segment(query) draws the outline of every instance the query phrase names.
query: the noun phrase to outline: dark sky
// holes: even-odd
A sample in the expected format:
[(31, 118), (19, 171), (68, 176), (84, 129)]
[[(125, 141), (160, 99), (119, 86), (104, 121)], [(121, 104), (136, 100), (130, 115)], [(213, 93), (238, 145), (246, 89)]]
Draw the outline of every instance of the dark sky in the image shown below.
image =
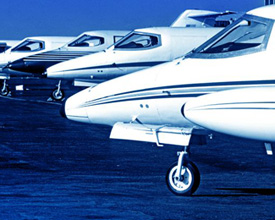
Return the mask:
[(0, 0), (0, 21), (1, 31), (0, 39), (20, 39), (30, 36), (75, 36), (85, 31), (107, 29), (132, 29), (155, 26), (169, 26), (177, 17), (180, 13), (187, 9), (201, 9), (221, 11), (229, 10), (238, 11), (247, 11), (262, 6), (265, 0)]

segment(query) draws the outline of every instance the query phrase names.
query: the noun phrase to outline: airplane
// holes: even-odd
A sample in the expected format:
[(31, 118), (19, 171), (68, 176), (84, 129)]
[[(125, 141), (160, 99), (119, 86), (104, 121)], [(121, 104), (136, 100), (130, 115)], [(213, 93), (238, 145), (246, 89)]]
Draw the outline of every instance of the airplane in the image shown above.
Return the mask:
[[(33, 73), (37, 73), (41, 74), (45, 72), (47, 68), (56, 64), (79, 57), (101, 51), (103, 51), (129, 33), (129, 31), (116, 31), (105, 30), (101, 31), (94, 31), (83, 33), (72, 42), (70, 42), (62, 47), (55, 50), (37, 54), (17, 60), (9, 64), (8, 68), (12, 70)], [(170, 27), (191, 27), (195, 28), (216, 27), (223, 27), (229, 24), (230, 20), (217, 19), (217, 17), (236, 14), (233, 12), (217, 12), (205, 10), (185, 10), (171, 25)], [(59, 81), (56, 89), (52, 92), (51, 97), (54, 100), (62, 100), (65, 96), (64, 92), (61, 88), (61, 79), (64, 77), (58, 77)], [(86, 80), (74, 80), (74, 85), (81, 86), (88, 86), (92, 85), (89, 81), (92, 79), (89, 75)], [(95, 83), (101, 82), (103, 80), (91, 80)]]
[(13, 70), (18, 71), (33, 73), (41, 74), (46, 71), (47, 68), (55, 64), (69, 60), (78, 57), (94, 53), (98, 51), (106, 49), (109, 46), (113, 44), (130, 32), (126, 30), (122, 31), (116, 30), (101, 30), (99, 31), (91, 31), (85, 32), (81, 34), (77, 37), (58, 48), (40, 53), (33, 54), (33, 55), (21, 58), (14, 61), (9, 64), (8, 67)]
[[(97, 52), (105, 49), (111, 45), (116, 42), (124, 36), (130, 32), (126, 30), (101, 30), (99, 31), (93, 31), (85, 32), (81, 34), (77, 37), (58, 48), (54, 48), (53, 50), (49, 50), (38, 53), (28, 56), (23, 57), (12, 62), (7, 66), (9, 70), (24, 72), (28, 73), (32, 73), (40, 75), (45, 72), (47, 68), (58, 63), (62, 62), (79, 57)], [(61, 81), (59, 81), (56, 89), (51, 93), (51, 98), (55, 100), (62, 100), (64, 96), (64, 91), (60, 89), (61, 85)]]
[(219, 28), (185, 28), (157, 27), (153, 28), (137, 29), (132, 32), (116, 43), (107, 50), (81, 57), (57, 64), (47, 69), (46, 74), (48, 78), (77, 79), (83, 79), (106, 80), (110, 79), (133, 72), (172, 60), (183, 55), (202, 43), (223, 29)]
[(4, 96), (8, 95), (10, 91), (6, 82), (6, 80), (10, 78), (10, 76), (28, 76), (33, 75), (28, 73), (18, 71), (14, 71), (10, 69), (7, 68), (10, 62), (14, 62), (13, 61), (27, 56), (45, 51), (52, 49), (57, 48), (66, 43), (72, 39), (72, 37), (27, 37), (21, 41), (1, 53), (0, 54), (0, 73), (1, 79), (4, 79), (0, 94)]
[[(275, 16), (275, 4), (254, 9), (246, 13), (226, 28), (194, 50), (179, 58), (169, 62), (108, 81), (81, 91), (70, 97), (64, 102), (60, 112), (62, 116), (73, 121), (96, 124), (102, 124), (112, 126), (110, 138), (115, 139), (140, 141), (156, 143), (157, 146), (170, 145), (182, 146), (183, 150), (178, 153), (178, 161), (169, 168), (166, 175), (166, 182), (170, 191), (177, 195), (192, 195), (198, 189), (200, 182), (200, 172), (189, 156), (190, 140), (198, 134), (209, 134), (209, 130), (203, 128), (205, 123), (200, 122), (209, 118), (203, 117), (196, 125), (192, 121), (193, 117), (190, 117), (193, 104), (187, 104), (203, 95), (235, 89), (266, 88), (275, 87), (274, 67), (273, 62), (275, 54), (275, 32), (274, 28)], [(257, 94), (251, 93), (251, 98), (247, 98), (247, 103), (243, 104), (246, 108), (253, 106), (260, 107), (272, 105), (270, 95), (265, 99), (261, 99), (267, 104), (262, 103), (258, 105)], [(221, 115), (204, 112), (203, 115), (221, 118)], [(257, 114), (254, 127), (261, 123), (261, 119)], [(263, 133), (270, 127), (259, 126)], [(218, 122), (214, 119), (210, 120), (208, 124)], [(231, 126), (230, 119), (226, 119), (227, 125)], [(241, 94), (239, 99), (235, 102), (242, 101)], [(238, 125), (233, 124), (232, 131)], [(245, 131), (246, 126), (244, 125), (241, 132)], [(232, 101), (225, 98), (225, 103)], [(266, 94), (266, 90), (259, 93)], [(267, 142), (273, 140), (267, 138)], [(222, 102), (221, 98), (217, 100)], [(273, 114), (269, 113), (267, 117)], [(238, 97), (237, 93), (234, 97)]]
[[(220, 19), (217, 20), (217, 17), (229, 15), (234, 18), (235, 13), (231, 12), (216, 12), (197, 10), (187, 10), (174, 21), (170, 27), (162, 27), (139, 29), (135, 30), (107, 49), (97, 53), (84, 56), (57, 64), (50, 67), (46, 70), (45, 74), (48, 78), (57, 79), (63, 79), (75, 81), (75, 85), (90, 85), (114, 78), (118, 76), (126, 74), (171, 60), (184, 54), (208, 39), (230, 23), (229, 19), (224, 20)], [(60, 91), (60, 86), (56, 89)]]
[[(13, 70), (18, 71), (33, 73), (41, 73), (45, 72), (47, 68), (55, 64), (86, 55), (105, 50), (106, 49), (118, 41), (130, 32), (126, 30), (122, 31), (106, 30), (101, 30), (99, 31), (93, 31), (85, 32), (80, 35), (74, 40), (69, 42), (63, 46), (59, 48), (25, 57), (22, 58), (9, 63), (8, 67)], [(171, 25), (170, 27), (203, 27), (224, 26), (228, 25), (229, 21), (215, 20), (216, 17), (229, 14), (236, 14), (233, 12), (225, 12), (225, 13), (203, 10), (185, 10)]]

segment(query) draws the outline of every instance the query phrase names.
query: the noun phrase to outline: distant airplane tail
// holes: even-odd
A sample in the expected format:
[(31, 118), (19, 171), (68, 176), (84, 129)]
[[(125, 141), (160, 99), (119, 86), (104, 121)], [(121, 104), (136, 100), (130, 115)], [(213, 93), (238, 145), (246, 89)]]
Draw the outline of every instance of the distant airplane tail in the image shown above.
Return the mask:
[[(231, 23), (234, 20), (239, 17), (237, 13), (228, 11), (224, 12), (219, 12), (204, 10), (186, 10), (172, 23), (171, 27), (224, 27)], [(220, 18), (224, 16), (224, 20)]]

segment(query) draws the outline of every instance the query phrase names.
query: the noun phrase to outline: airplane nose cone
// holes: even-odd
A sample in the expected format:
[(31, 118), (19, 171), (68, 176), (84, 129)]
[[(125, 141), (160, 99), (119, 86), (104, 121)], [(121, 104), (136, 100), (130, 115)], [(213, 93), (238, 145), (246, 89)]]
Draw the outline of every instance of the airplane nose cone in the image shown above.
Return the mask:
[(83, 97), (81, 91), (80, 94), (78, 93), (70, 97), (64, 102), (63, 103), (61, 109), (60, 107), (60, 112), (61, 116), (70, 120), (76, 121), (79, 122), (90, 123), (90, 122), (85, 106), (82, 105), (85, 103), (85, 96)]
[(64, 72), (62, 71), (52, 71), (52, 70), (48, 68), (48, 69), (42, 74), (48, 78), (59, 79), (61, 78), (61, 80), (64, 76)]
[(15, 61), (9, 64), (8, 67), (10, 69), (17, 71), (22, 71), (24, 72), (27, 68), (27, 67), (23, 60), (18, 60), (16, 61)]
[(47, 72), (43, 72), (41, 76), (43, 78), (47, 78)]
[(45, 68), (42, 63), (35, 62), (25, 61), (22, 59), (18, 60), (17, 60), (11, 63), (7, 66), (10, 70), (22, 72), (37, 74), (42, 74), (45, 70)]
[(67, 119), (66, 113), (65, 110), (65, 106), (66, 102), (63, 102), (63, 103), (60, 109), (60, 114), (62, 117)]

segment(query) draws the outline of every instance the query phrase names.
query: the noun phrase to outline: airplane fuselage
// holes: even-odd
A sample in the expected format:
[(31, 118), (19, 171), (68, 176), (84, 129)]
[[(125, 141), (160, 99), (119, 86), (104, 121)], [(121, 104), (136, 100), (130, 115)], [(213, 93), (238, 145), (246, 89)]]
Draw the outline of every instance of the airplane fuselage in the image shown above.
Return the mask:
[(73, 40), (62, 45), (58, 48), (53, 48), (53, 50), (49, 50), (38, 53), (33, 54), (29, 56), (24, 56), (23, 58), (15, 60), (15, 61), (9, 64), (9, 69), (13, 70), (18, 71), (41, 74), (45, 72), (47, 68), (56, 64), (87, 55), (92, 54), (96, 52), (101, 51), (105, 49), (127, 34), (129, 31), (123, 31), (104, 30), (100, 31), (95, 31), (85, 32)]
[(55, 49), (63, 45), (72, 39), (72, 37), (28, 37), (19, 42), (7, 50), (0, 54), (0, 69), (1, 67), (3, 73), (5, 73), (9, 76), (10, 75), (18, 75), (16, 74), (22, 75), (22, 74), (26, 75), (26, 73), (22, 73), (21, 70), (16, 70), (14, 71), (8, 68), (8, 65), (12, 62), (16, 60), (21, 59), (25, 57), (46, 51), (51, 49)]
[[(275, 83), (274, 66), (273, 62), (275, 53), (274, 6), (267, 6), (249, 12), (183, 58), (148, 69), (114, 79), (84, 90), (68, 99), (61, 110), (61, 114), (69, 119), (81, 122), (109, 125), (113, 127), (110, 137), (117, 139), (132, 140), (152, 142), (160, 146), (167, 144), (183, 146), (183, 151), (179, 152), (178, 161), (169, 168), (166, 177), (167, 186), (172, 192), (178, 195), (189, 195), (195, 192), (200, 183), (200, 177), (198, 169), (190, 160), (188, 156), (188, 149), (191, 137), (199, 126), (234, 135), (239, 132), (243, 132), (242, 137), (248, 137), (265, 141), (264, 137), (269, 141), (274, 139), (268, 139), (275, 136), (274, 120), (274, 98), (268, 92), (274, 91)], [(245, 124), (240, 123), (237, 117), (232, 117), (232, 111), (237, 111)], [(263, 117), (255, 107), (265, 108), (267, 118)], [(268, 154), (272, 155), (271, 144), (265, 143)], [(259, 135), (254, 127), (259, 124), (262, 130)], [(230, 109), (226, 117), (223, 121), (223, 114)], [(202, 117), (196, 110), (202, 109)], [(245, 107), (247, 116), (243, 111)], [(265, 130), (271, 128), (271, 132)], [(252, 96), (246, 98), (247, 94)], [(253, 113), (257, 113), (254, 118)], [(267, 97), (258, 97), (262, 95)]]
[[(69, 119), (101, 124), (114, 125), (117, 121), (124, 122), (129, 122), (137, 117), (142, 123), (162, 125), (165, 124), (172, 124), (176, 126), (184, 126), (190, 124), (184, 117), (182, 113), (182, 108), (186, 101), (201, 95), (224, 90), (247, 87), (275, 85), (275, 78), (273, 71), (270, 67), (272, 63), (272, 56), (266, 51), (245, 56), (222, 59), (194, 59), (176, 60), (169, 64), (165, 64), (106, 82), (93, 88), (89, 88), (69, 98), (66, 103), (66, 114)], [(83, 117), (73, 117), (78, 111), (81, 112)], [(235, 65), (236, 58), (242, 65)], [(257, 64), (261, 59), (261, 65)], [(226, 66), (230, 66), (230, 68), (223, 68)], [(141, 79), (147, 79), (143, 82)]]
[[(135, 31), (127, 37), (127, 36), (123, 39), (129, 44), (121, 45), (124, 42), (119, 42), (107, 50), (58, 64), (47, 69), (47, 77), (51, 78), (70, 79), (78, 78), (93, 79), (110, 79), (144, 69), (172, 60), (183, 55), (204, 42), (212, 36), (222, 30), (222, 28), (148, 28)], [(128, 43), (128, 38), (134, 37), (136, 36), (155, 37), (159, 41), (154, 45), (149, 46), (144, 43), (144, 47), (140, 46), (132, 42)]]

